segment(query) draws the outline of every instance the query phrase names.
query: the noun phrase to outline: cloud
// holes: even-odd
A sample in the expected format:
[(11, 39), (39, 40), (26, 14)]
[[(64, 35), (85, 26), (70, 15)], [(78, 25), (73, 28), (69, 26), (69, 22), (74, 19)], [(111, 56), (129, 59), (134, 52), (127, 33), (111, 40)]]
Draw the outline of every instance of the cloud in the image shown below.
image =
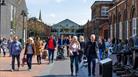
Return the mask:
[(58, 3), (60, 3), (64, 1), (66, 0), (54, 0)]
[(88, 2), (86, 1), (88, 0), (83, 0), (84, 3)]
[(50, 17), (55, 18), (56, 16), (53, 12), (52, 14), (51, 12)]

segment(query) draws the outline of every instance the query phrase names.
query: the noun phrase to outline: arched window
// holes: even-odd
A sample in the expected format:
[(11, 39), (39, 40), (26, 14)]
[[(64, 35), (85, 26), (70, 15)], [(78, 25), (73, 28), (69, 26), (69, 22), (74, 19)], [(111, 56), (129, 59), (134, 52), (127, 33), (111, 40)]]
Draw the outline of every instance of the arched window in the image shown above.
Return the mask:
[(135, 13), (135, 6), (133, 5), (131, 9), (130, 17), (133, 18)]
[(127, 16), (128, 18), (127, 14), (127, 10), (126, 8), (123, 12), (123, 29), (122, 27), (123, 35), (123, 39), (126, 39), (127, 37)]
[(136, 36), (136, 18), (134, 17), (135, 15), (135, 7), (136, 6), (132, 5), (130, 16), (132, 21), (130, 27), (131, 36)]

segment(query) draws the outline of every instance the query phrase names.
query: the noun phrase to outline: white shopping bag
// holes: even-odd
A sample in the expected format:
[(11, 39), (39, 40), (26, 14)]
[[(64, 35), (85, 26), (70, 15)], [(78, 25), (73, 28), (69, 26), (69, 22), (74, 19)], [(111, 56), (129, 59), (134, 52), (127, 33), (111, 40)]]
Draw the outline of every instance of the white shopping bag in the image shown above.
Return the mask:
[(88, 65), (87, 58), (88, 57), (84, 56), (83, 55), (81, 63), (79, 65), (80, 68), (85, 67), (89, 66)]

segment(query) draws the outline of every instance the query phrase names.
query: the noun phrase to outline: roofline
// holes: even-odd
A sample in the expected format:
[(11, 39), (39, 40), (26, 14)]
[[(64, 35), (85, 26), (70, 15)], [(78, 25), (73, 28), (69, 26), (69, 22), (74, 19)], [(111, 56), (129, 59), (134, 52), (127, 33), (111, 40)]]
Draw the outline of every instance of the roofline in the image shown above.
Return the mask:
[(73, 21), (69, 19), (65, 19), (61, 21), (56, 24), (52, 25), (53, 26), (54, 26), (66, 20), (68, 20), (74, 23), (79, 26), (80, 26), (80, 25)]
[(110, 18), (106, 17), (107, 18), (103, 17), (97, 17), (94, 19), (92, 19), (92, 21), (99, 20), (108, 20)]
[[(92, 8), (96, 5), (101, 4), (105, 4), (110, 3), (108, 4), (113, 4), (113, 1), (96, 1), (92, 4), (91, 8)], [(101, 2), (101, 3), (100, 4), (100, 2)], [(106, 3), (103, 3), (104, 2)]]
[(118, 6), (119, 6), (125, 2), (125, 0), (122, 1), (118, 3), (116, 4), (118, 5), (115, 5), (111, 8), (107, 11), (109, 12), (112, 11), (114, 9)]

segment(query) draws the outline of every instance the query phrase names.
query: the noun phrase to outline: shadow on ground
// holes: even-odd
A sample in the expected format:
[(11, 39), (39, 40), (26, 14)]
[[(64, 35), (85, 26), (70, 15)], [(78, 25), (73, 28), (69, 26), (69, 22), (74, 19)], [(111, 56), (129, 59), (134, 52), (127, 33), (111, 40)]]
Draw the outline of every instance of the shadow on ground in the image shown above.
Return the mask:
[(9, 70), (1, 70), (0, 68), (0, 72), (11, 72), (10, 68)]
[(73, 77), (70, 75), (45, 75), (43, 76), (33, 76), (36, 77)]

